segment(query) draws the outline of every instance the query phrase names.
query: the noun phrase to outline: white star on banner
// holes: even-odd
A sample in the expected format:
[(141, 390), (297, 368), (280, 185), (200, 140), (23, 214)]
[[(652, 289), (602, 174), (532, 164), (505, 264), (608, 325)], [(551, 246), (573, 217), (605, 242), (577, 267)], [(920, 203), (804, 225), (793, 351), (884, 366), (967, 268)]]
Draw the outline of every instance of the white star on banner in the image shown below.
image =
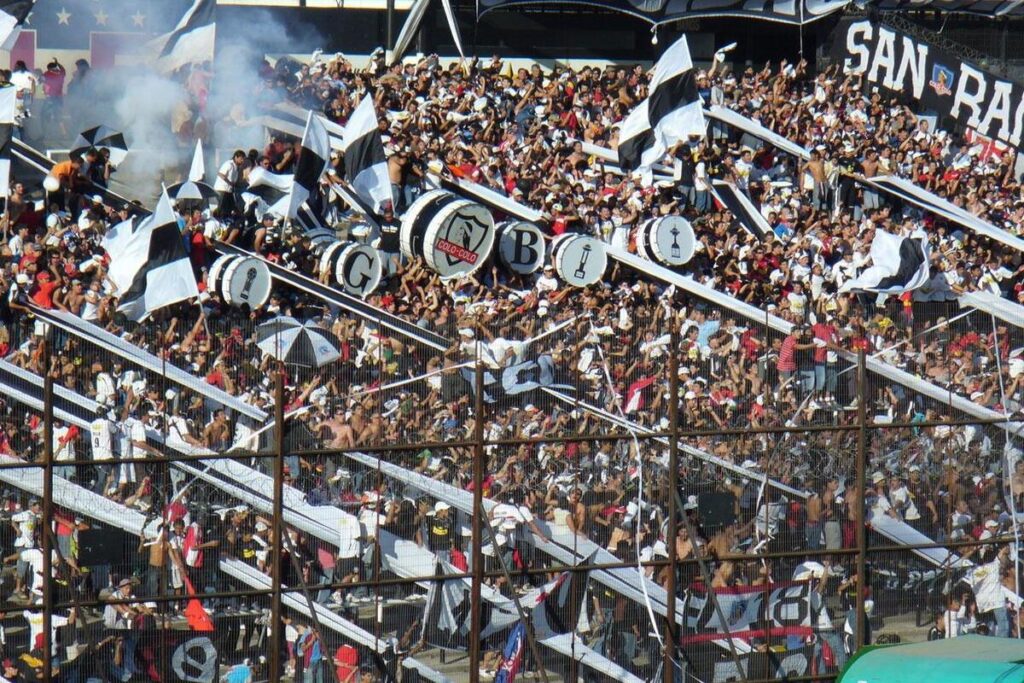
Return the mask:
[(145, 20), (145, 15), (138, 11), (131, 17), (134, 25), (139, 27), (143, 27)]
[(65, 9), (67, 8), (62, 7), (61, 11), (57, 13), (58, 23), (64, 25), (69, 25), (69, 21), (72, 15)]
[(96, 13), (94, 15), (97, 25), (103, 26), (107, 25), (108, 16), (101, 7), (100, 10)]

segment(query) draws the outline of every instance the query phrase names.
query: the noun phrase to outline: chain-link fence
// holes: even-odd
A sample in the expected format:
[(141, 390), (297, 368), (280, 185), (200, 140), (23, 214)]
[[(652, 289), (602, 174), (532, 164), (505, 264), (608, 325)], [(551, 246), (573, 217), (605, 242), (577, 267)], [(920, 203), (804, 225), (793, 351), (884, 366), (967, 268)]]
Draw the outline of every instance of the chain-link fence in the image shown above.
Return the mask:
[[(438, 327), (453, 340), (444, 352), (409, 341), (377, 321), (325, 310), (322, 321), (342, 340), (341, 357), (318, 371), (265, 360), (257, 325), (242, 313), (206, 319), (196, 307), (122, 335), (86, 334), (55, 313), (12, 327), (11, 355), (2, 364), (5, 439), (0, 474), (4, 487), (4, 667), (46, 680), (353, 680), (484, 680), (510, 668), (542, 680), (830, 680), (862, 644), (951, 637), (968, 632), (1017, 637), (1016, 486), (1021, 485), (1015, 445), (1018, 367), (1016, 327), (983, 314), (905, 307), (843, 311), (860, 322), (859, 357), (830, 344), (828, 329), (791, 329), (769, 313), (757, 323), (685, 294), (651, 302), (635, 287), (618, 295), (636, 299), (631, 318), (598, 327), (583, 300), (541, 325), (489, 319), (485, 310)], [(345, 341), (360, 337), (359, 354), (346, 355)]]

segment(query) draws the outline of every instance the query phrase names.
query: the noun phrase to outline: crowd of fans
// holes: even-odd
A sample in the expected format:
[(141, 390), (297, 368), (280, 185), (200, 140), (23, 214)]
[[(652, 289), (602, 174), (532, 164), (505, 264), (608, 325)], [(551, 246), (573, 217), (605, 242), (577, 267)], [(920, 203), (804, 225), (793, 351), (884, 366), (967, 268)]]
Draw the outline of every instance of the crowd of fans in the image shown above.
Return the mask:
[[(843, 351), (863, 352), (1008, 417), (1020, 411), (1024, 366), (1016, 328), (977, 315), (956, 319), (956, 295), (979, 289), (1020, 301), (1024, 271), (1017, 253), (861, 186), (857, 176), (897, 174), (1016, 234), (1024, 208), (1013, 152), (997, 157), (948, 133), (833, 67), (811, 74), (806, 63), (731, 68), (718, 62), (697, 77), (704, 101), (732, 108), (813, 151), (806, 163), (721, 125), (671, 151), (675, 174), (647, 187), (583, 151), (582, 142), (615, 148), (620, 121), (647, 93), (643, 67), (512, 68), (498, 59), (442, 65), (432, 57), (386, 67), (377, 54), (364, 69), (337, 57), (263, 66), (258, 107), (295, 103), (343, 125), (361, 97), (375, 98), (393, 187), (393, 204), (382, 208), (381, 252), (398, 254), (393, 227), (438, 170), (477, 182), (542, 211), (549, 236), (580, 231), (608, 241), (653, 216), (677, 214), (690, 219), (699, 242), (686, 270), (700, 282), (794, 324), (786, 335), (615, 264), (594, 288), (571, 290), (549, 268), (524, 277), (490, 264), (470, 278), (444, 282), (421, 261), (394, 256), (385, 282), (366, 302), (452, 341), (448, 351), (436, 352), (371, 321), (279, 284), (261, 310), (231, 308), (205, 286), (218, 239), (226, 239), (318, 279), (319, 255), (307, 237), (259, 214), (243, 195), (252, 168), (287, 174), (296, 164), (299, 142), (275, 133), (266, 148), (237, 154), (218, 169), (219, 207), (180, 206), (182, 231), (203, 296), (136, 324), (119, 314), (101, 241), (107, 230), (142, 209), (93, 197), (112, 177), (102, 149), (60, 162), (52, 172), (62, 186), (37, 206), (34, 178), (17, 176), (7, 206), (8, 241), (0, 247), (0, 357), (102, 405), (86, 431), (59, 420), (52, 445), (56, 476), (130, 508), (165, 516), (167, 529), (136, 556), (81, 571), (75, 539), (91, 525), (84, 510), (61, 511), (56, 528), (63, 596), (139, 598), (139, 602), (106, 606), (105, 626), (130, 630), (185, 606), (144, 598), (185, 593), (185, 577), (201, 592), (243, 588), (217, 572), (215, 557), (235, 557), (265, 572), (282, 553), (271, 546), (270, 519), (163, 463), (117, 463), (164, 453), (267, 449), (272, 434), (160, 376), (34, 319), (34, 308), (69, 311), (206, 382), (272, 414), (276, 363), (255, 346), (256, 325), (284, 314), (318, 321), (340, 340), (341, 359), (323, 368), (287, 367), (285, 404), (299, 413), (289, 421), (285, 481), (312, 502), (345, 508), (362, 522), (333, 544), (287, 529), (285, 584), (347, 583), (389, 574), (373, 547), (380, 528), (466, 569), (468, 517), (438, 500), (338, 454), (298, 454), (311, 448), (365, 449), (416, 474), (472, 490), (473, 447), (464, 445), (479, 431), (487, 438), (484, 495), (515, 512), (496, 516), (505, 551), (488, 555), (488, 570), (508, 566), (513, 578), (490, 581), (508, 597), (542, 581), (524, 570), (552, 566), (527, 540), (548, 533), (594, 543), (624, 561), (667, 557), (668, 446), (610, 425), (612, 419), (662, 433), (670, 428), (670, 367), (678, 367), (679, 419), (687, 446), (736, 466), (730, 471), (684, 452), (679, 501), (687, 516), (675, 541), (680, 594), (701, 577), (695, 558), (707, 558), (714, 587), (787, 581), (800, 560), (765, 562), (740, 557), (755, 550), (804, 550), (821, 563), (828, 608), (817, 645), (822, 667), (842, 662), (856, 593), (850, 554), (816, 555), (854, 547), (859, 504), (941, 543), (1012, 538), (1024, 480), (1012, 440), (1000, 426), (928, 426), (965, 415), (875, 375), (861, 392)], [(886, 591), (910, 586), (937, 616), (935, 634), (950, 637), (971, 630), (1005, 636), (1017, 633), (1016, 605), (1000, 589), (1018, 592), (1015, 559), (1004, 546), (983, 544), (955, 548), (982, 568), (963, 583), (963, 570), (918, 564), (934, 578), (916, 583), (903, 560), (872, 562), (873, 627), (920, 606)], [(838, 291), (866, 265), (875, 228), (904, 234), (923, 225), (932, 244), (932, 280), (922, 290), (883, 300)], [(645, 609), (591, 582), (588, 644), (634, 673), (650, 677), (658, 660)], [(14, 601), (28, 616), (41, 594), (40, 508), (16, 496), (9, 500)], [(40, 463), (44, 449), (40, 415), (6, 398), (0, 455)], [(320, 634), (295, 615), (288, 625), (290, 673), (321, 681), (326, 663)], [(710, 179), (731, 180), (759, 206), (774, 233), (762, 241), (714, 202)], [(923, 425), (870, 431), (868, 489), (852, 485), (861, 400), (869, 420)], [(563, 401), (541, 387), (505, 392), (503, 369), (528, 360), (553, 371), (544, 381), (569, 398)], [(316, 600), (359, 621), (365, 588), (317, 590)], [(339, 234), (357, 235), (358, 217), (326, 190), (317, 207), (338, 220)], [(407, 605), (394, 635), (399, 651), (418, 650), (417, 609)], [(743, 434), (751, 428), (829, 426), (796, 434)], [(485, 367), (484, 414), (478, 415), (473, 365)], [(218, 615), (244, 612), (244, 600), (209, 600)], [(145, 669), (120, 654), (117, 675)], [(394, 596), (422, 600), (422, 589), (403, 585)], [(618, 440), (576, 441), (566, 437), (617, 433)], [(644, 574), (664, 586), (666, 570), (648, 567)], [(253, 469), (273, 473), (269, 460), (253, 458)], [(724, 520), (711, 515), (710, 500), (722, 502)], [(122, 636), (112, 647), (130, 651), (136, 642)], [(761, 473), (790, 490), (760, 485)]]

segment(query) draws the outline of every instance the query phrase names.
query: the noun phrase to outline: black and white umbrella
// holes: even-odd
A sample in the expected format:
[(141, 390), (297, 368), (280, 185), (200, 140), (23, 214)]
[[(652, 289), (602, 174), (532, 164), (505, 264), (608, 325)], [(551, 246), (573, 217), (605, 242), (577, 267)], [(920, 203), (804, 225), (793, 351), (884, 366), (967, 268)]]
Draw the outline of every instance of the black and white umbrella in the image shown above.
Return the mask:
[(128, 147), (123, 134), (104, 125), (100, 125), (82, 132), (77, 137), (72, 147), (71, 155), (83, 155), (91, 148), (107, 148), (110, 153), (109, 160), (115, 166), (119, 166), (124, 160), (128, 153)]
[(330, 331), (311, 322), (301, 323), (292, 317), (282, 316), (261, 325), (257, 329), (257, 346), (264, 353), (287, 364), (311, 367), (321, 367), (340, 358), (339, 341)]
[(170, 198), (176, 202), (194, 201), (201, 202), (206, 202), (218, 195), (211, 186), (201, 181), (193, 181), (189, 180), (173, 184), (167, 188), (167, 192)]

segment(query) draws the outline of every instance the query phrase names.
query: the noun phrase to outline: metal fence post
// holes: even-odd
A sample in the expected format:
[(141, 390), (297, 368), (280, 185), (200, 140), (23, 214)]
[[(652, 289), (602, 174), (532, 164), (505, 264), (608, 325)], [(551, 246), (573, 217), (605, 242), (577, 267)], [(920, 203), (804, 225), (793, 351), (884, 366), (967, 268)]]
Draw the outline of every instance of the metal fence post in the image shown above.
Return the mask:
[[(44, 463), (42, 518), (40, 525), (41, 545), (43, 557), (42, 565), (43, 583), (43, 682), (49, 683), (53, 678), (52, 665), (53, 641), (52, 632), (53, 592), (52, 541), (50, 533), (53, 517), (53, 494), (52, 490), (53, 470), (53, 379), (50, 366), (52, 354), (50, 335), (46, 336), (43, 351), (44, 385), (43, 390), (44, 413), (43, 417)], [(32, 586), (29, 582), (29, 595), (32, 596)]]
[(473, 485), (472, 546), (471, 616), (470, 643), (470, 663), (469, 680), (473, 683), (478, 683), (480, 675), (480, 642), (479, 635), (482, 629), (481, 618), (481, 590), (483, 577), (482, 530), (481, 510), (483, 510), (482, 495), (484, 449), (483, 444), (484, 435), (483, 426), (483, 369), (477, 352), (475, 368), (474, 425)]
[(866, 569), (867, 535), (865, 524), (866, 448), (867, 433), (866, 406), (868, 395), (866, 377), (866, 365), (865, 352), (862, 348), (858, 353), (857, 379), (858, 421), (858, 434), (856, 458), (856, 485), (857, 489), (856, 530), (857, 556), (857, 598), (856, 605), (857, 615), (856, 644), (858, 652), (865, 644), (864, 636), (867, 631), (865, 602), (867, 583)]
[(677, 320), (673, 318), (672, 323), (669, 359), (669, 416), (671, 435), (669, 442), (668, 486), (669, 488), (667, 506), (668, 521), (665, 543), (668, 554), (669, 570), (666, 585), (665, 645), (663, 655), (663, 683), (674, 683), (676, 663), (676, 648), (679, 636), (675, 619), (677, 563), (676, 541), (678, 533), (677, 504), (678, 481), (679, 395), (678, 378), (679, 370), (678, 349), (679, 341)]
[[(282, 549), (282, 540), (284, 453), (284, 379), (283, 368), (279, 366), (276, 373), (274, 406), (275, 414), (274, 468), (272, 514), (272, 543), (275, 553), (279, 555)], [(282, 567), (279, 559), (274, 559), (271, 566), (272, 588), (271, 600), (270, 661), (270, 680), (279, 680), (282, 671), (281, 652), (282, 629), (281, 612), (282, 593), (281, 595)]]

